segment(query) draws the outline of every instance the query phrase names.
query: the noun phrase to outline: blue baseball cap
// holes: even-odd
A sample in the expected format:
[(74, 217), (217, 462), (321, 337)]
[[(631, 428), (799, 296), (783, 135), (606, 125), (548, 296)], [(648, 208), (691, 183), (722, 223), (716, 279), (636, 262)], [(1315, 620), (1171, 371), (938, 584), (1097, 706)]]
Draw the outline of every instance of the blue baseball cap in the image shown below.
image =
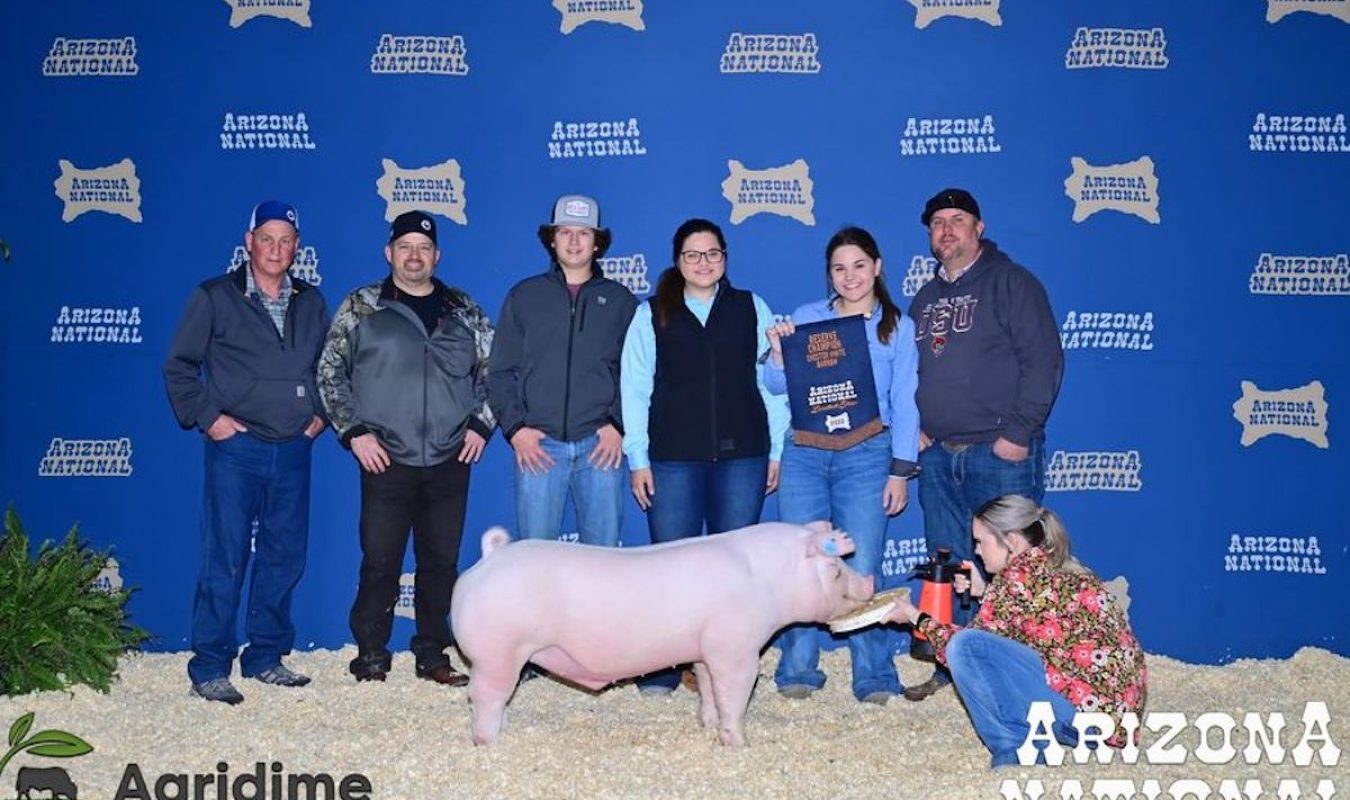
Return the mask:
[(252, 213), (248, 230), (252, 231), (269, 221), (278, 220), (290, 223), (299, 232), (298, 215), (293, 205), (279, 201), (269, 200), (260, 203), (255, 207)]

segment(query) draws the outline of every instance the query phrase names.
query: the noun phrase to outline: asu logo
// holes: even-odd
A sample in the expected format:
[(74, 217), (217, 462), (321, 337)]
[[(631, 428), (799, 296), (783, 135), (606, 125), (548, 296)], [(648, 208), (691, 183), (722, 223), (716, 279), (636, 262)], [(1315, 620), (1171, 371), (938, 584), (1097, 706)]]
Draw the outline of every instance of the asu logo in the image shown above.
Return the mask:
[(791, 218), (809, 226), (815, 225), (813, 213), (814, 200), (812, 195), (813, 183), (809, 176), (809, 165), (801, 158), (787, 165), (763, 170), (748, 170), (737, 160), (728, 160), (729, 176), (722, 182), (722, 195), (733, 205), (729, 220), (734, 224), (739, 224), (750, 216), (761, 213), (769, 213)]
[(312, 24), (309, 16), (310, 0), (223, 0), (231, 9), (229, 24), (231, 28), (238, 28), (248, 21), (260, 16), (269, 16), (291, 21), (304, 28), (309, 28)]
[(992, 26), (1001, 26), (1002, 22), (999, 12), (1000, 0), (908, 0), (916, 9), (915, 28), (923, 29), (937, 19), (948, 16), (982, 21)]
[(404, 169), (391, 159), (382, 159), (383, 174), (377, 181), (377, 192), (386, 202), (385, 220), (391, 222), (400, 214), (408, 211), (419, 210), (440, 215), (462, 225), (467, 225), (465, 187), (458, 162), (453, 159), (428, 167)]
[(569, 34), (578, 27), (589, 22), (604, 22), (623, 25), (637, 31), (643, 31), (645, 27), (642, 17), (643, 7), (643, 0), (553, 0), (552, 5), (561, 15), (560, 31), (564, 34)]
[(1134, 215), (1154, 224), (1161, 222), (1158, 210), (1158, 179), (1154, 173), (1154, 163), (1150, 157), (1144, 156), (1135, 161), (1098, 167), (1090, 165), (1081, 157), (1071, 158), (1072, 173), (1064, 182), (1066, 195), (1076, 202), (1072, 218), (1074, 222), (1080, 222), (1099, 211), (1112, 210)]
[(1266, 18), (1267, 22), (1274, 24), (1290, 14), (1298, 12), (1305, 12), (1330, 16), (1338, 19), (1343, 22), (1350, 23), (1350, 0), (1267, 0), (1267, 9)]
[(1244, 426), (1240, 444), (1250, 446), (1261, 438), (1278, 434), (1305, 441), (1324, 449), (1329, 447), (1327, 435), (1327, 419), (1328, 405), (1324, 397), (1324, 387), (1320, 381), (1316, 380), (1298, 388), (1279, 390), (1261, 390), (1252, 381), (1241, 381), (1242, 396), (1233, 404), (1233, 417)]
[(142, 223), (140, 207), (141, 199), (135, 163), (128, 157), (115, 164), (86, 170), (77, 167), (64, 158), (59, 161), (61, 173), (54, 183), (56, 196), (65, 203), (61, 220), (68, 222), (89, 211), (97, 211), (122, 216), (133, 222)]

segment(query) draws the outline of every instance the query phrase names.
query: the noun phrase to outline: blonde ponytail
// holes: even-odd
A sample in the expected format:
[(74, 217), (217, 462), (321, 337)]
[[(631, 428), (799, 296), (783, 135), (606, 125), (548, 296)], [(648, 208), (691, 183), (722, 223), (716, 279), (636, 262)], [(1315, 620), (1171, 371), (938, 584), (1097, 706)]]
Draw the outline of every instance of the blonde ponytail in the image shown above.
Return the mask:
[(1072, 573), (1086, 573), (1090, 571), (1072, 555), (1070, 539), (1061, 519), (1051, 510), (1040, 506), (1030, 499), (1019, 495), (1005, 495), (985, 503), (974, 515), (993, 531), (1000, 542), (1006, 546), (1006, 534), (1017, 532), (1023, 535), (1031, 546), (1042, 548), (1046, 553), (1049, 564), (1054, 569)]

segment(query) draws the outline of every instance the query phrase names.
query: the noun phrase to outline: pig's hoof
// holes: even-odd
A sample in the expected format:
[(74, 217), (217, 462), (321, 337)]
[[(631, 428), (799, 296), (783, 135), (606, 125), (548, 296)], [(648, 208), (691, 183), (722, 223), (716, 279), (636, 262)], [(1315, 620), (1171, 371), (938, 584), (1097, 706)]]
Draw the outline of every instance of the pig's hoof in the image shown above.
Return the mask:
[(796, 700), (801, 700), (809, 698), (816, 690), (814, 687), (799, 684), (779, 687), (778, 691), (780, 695), (786, 698)]

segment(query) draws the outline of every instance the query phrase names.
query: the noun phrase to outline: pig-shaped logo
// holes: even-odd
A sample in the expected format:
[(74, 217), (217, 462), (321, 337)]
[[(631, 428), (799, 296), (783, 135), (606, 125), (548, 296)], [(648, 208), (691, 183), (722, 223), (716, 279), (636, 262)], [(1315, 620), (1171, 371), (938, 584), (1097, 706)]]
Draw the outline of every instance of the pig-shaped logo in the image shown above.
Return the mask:
[(527, 660), (561, 679), (592, 690), (678, 664), (693, 663), (700, 694), (700, 718), (705, 727), (717, 728), (724, 745), (744, 745), (743, 718), (758, 674), (759, 653), (776, 631), (792, 623), (823, 622), (858, 609), (873, 596), (873, 581), (848, 567), (841, 558), (854, 550), (853, 540), (823, 521), (804, 526), (770, 522), (716, 535), (641, 547), (609, 548), (539, 540), (512, 542), (505, 531), (496, 527), (482, 536), (483, 559), (457, 580), (450, 615), (459, 647), (472, 664), (468, 690), (473, 712), (472, 735), (477, 744), (491, 744), (500, 734), (504, 710)]

